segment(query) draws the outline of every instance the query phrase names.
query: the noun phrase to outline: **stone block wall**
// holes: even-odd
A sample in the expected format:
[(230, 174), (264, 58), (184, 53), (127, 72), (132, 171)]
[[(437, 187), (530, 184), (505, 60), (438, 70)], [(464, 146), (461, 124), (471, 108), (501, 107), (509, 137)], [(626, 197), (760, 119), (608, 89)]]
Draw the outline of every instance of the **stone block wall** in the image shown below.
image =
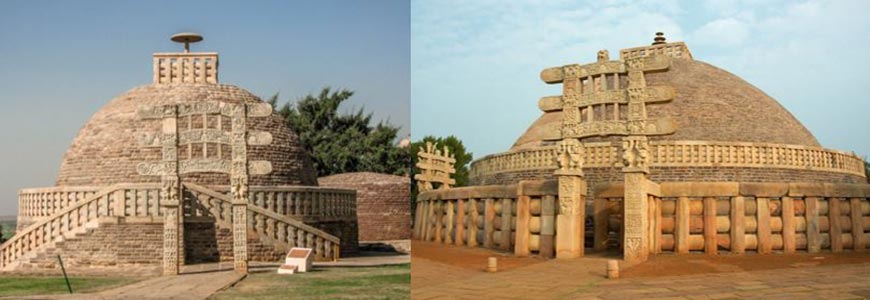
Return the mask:
[(319, 178), (319, 186), (357, 190), (357, 211), (360, 241), (376, 241), (409, 239), (411, 230), (410, 191), (410, 179), (406, 177), (366, 172), (340, 174)]
[(87, 229), (84, 233), (57, 243), (52, 247), (43, 250), (16, 272), (23, 273), (49, 274), (56, 275), (61, 272), (56, 255), (61, 255), (67, 273), (74, 275), (103, 275), (142, 276), (159, 275), (162, 267), (163, 227), (162, 222), (115, 223), (103, 222), (96, 228)]

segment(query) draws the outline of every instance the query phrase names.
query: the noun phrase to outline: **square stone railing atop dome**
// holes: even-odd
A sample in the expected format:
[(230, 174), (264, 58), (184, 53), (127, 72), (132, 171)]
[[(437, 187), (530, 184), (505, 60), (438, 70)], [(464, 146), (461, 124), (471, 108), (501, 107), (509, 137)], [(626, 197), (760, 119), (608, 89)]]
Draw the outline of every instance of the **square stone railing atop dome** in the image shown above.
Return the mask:
[(155, 84), (179, 83), (203, 83), (218, 84), (218, 53), (156, 53), (153, 55), (154, 81)]

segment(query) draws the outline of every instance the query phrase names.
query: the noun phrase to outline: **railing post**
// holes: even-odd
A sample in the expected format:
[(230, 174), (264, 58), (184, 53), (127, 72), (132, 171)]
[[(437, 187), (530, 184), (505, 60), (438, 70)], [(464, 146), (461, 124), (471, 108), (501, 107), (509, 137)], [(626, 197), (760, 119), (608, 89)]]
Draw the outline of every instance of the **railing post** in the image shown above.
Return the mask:
[(745, 251), (745, 221), (746, 217), (745, 212), (745, 202), (743, 197), (738, 195), (730, 199), (731, 203), (731, 219), (730, 221), (731, 225), (730, 232), (731, 236), (730, 239), (731, 241), (730, 250), (732, 254), (743, 254)]
[(819, 227), (819, 220), (818, 197), (805, 197), (805, 208), (807, 243), (807, 251), (810, 253), (817, 253), (821, 251), (821, 239)]
[(465, 234), (466, 226), (466, 201), (463, 199), (458, 199), (456, 203), (456, 213), (455, 220), (456, 218), (455, 227), (455, 245), (460, 246), (464, 245)]
[(530, 249), (529, 245), (531, 234), (529, 224), (531, 218), (530, 205), (530, 197), (524, 193), (523, 189), (524, 181), (517, 182), (517, 206), (516, 227), (514, 251), (516, 256), (523, 257), (530, 255)]
[(494, 241), (493, 236), (494, 232), (495, 212), (494, 203), (495, 199), (491, 198), (485, 198), (484, 221), (484, 239), (483, 244), (485, 248), (493, 248)]
[(859, 252), (863, 252), (865, 249), (865, 238), (863, 222), (863, 214), (861, 204), (861, 198), (850, 198), (851, 212), (851, 231), (853, 238), (853, 247), (854, 251)]
[(542, 257), (549, 258), (555, 258), (555, 212), (556, 210), (555, 205), (556, 200), (554, 195), (544, 195), (541, 201), (541, 227), (540, 240), (539, 253)]
[(782, 228), (783, 250), (784, 254), (794, 254), (796, 249), (795, 240), (796, 235), (795, 226), (795, 221), (794, 200), (790, 197), (784, 195), (781, 199), (782, 203)]
[(467, 236), (466, 243), (468, 247), (474, 248), (478, 246), (477, 236), (478, 230), (478, 218), (479, 214), (477, 206), (478, 200), (474, 198), (469, 198), (469, 208), (468, 217), (470, 218), (468, 221)]

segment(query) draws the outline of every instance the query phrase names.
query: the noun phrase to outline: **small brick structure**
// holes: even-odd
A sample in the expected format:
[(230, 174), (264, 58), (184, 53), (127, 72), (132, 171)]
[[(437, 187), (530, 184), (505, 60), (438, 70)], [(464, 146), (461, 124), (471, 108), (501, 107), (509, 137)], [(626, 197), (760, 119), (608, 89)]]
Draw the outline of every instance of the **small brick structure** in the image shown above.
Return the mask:
[(406, 177), (368, 172), (356, 172), (339, 174), (318, 178), (319, 186), (327, 187), (357, 190), (357, 211), (359, 231), (359, 241), (405, 240), (410, 238), (411, 223), (410, 202), (410, 179)]

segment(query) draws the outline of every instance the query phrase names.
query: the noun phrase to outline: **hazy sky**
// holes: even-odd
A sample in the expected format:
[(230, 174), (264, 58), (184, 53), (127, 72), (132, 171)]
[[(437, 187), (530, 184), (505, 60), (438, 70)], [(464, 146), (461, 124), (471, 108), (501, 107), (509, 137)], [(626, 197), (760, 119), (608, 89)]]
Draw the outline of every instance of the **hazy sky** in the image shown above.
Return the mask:
[(343, 109), (365, 108), (375, 113), (375, 119), (387, 119), (403, 128), (402, 137), (409, 132), (410, 54), (409, 2), (380, 0), (373, 1), (0, 1), (0, 141), (0, 215), (16, 214), (17, 190), (21, 188), (52, 186), (63, 154), (80, 128), (101, 107), (114, 97), (136, 86), (148, 84), (152, 81), (152, 52), (180, 52), (180, 45), (169, 41), (170, 35), (183, 31), (200, 32), (206, 40), (191, 46), (193, 51), (214, 51), (220, 53), (220, 82), (242, 87), (264, 98), (280, 91), (282, 102), (328, 87), (353, 89), (356, 93)]
[(612, 58), (618, 57), (618, 49), (649, 45), (656, 31), (664, 31), (668, 41), (686, 41), (695, 59), (711, 63), (741, 77), (778, 100), (812, 132), (823, 146), (870, 156), (870, 77), (867, 72), (870, 68), (870, 1), (770, 1), (758, 0), (736, 1), (501, 1), (413, 1), (411, 14), (412, 134), (415, 138), (430, 134), (438, 136), (457, 135), (477, 159), (488, 154), (506, 151), (541, 113), (536, 104), (540, 97), (560, 94), (561, 85), (546, 85), (539, 78), (540, 71), (548, 67), (594, 62), (597, 50), (608, 49)]

